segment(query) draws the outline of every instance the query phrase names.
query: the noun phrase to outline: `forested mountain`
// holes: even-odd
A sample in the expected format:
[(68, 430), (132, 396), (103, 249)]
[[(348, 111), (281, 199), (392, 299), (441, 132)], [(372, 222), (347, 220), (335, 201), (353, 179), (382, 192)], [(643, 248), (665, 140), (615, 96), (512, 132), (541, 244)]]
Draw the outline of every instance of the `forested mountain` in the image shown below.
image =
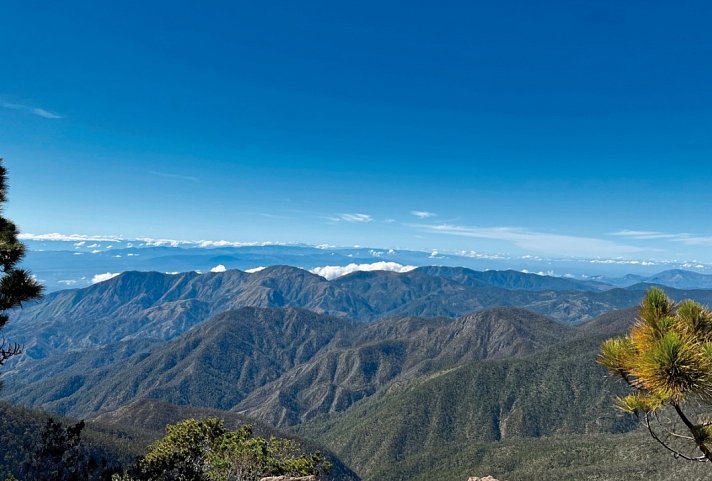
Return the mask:
[[(193, 272), (174, 275), (155, 273), (129, 272), (87, 288), (56, 292), (16, 313), (8, 328), (8, 336), (25, 344), (27, 359), (39, 359), (57, 352), (98, 348), (136, 338), (143, 339), (168, 340), (221, 312), (242, 307), (295, 307), (363, 322), (389, 316), (455, 317), (474, 311), (500, 306), (521, 307), (569, 323), (581, 322), (611, 310), (635, 305), (647, 285), (641, 284), (625, 289), (600, 290), (598, 285), (510, 271), (480, 273), (466, 269), (440, 268), (425, 268), (401, 274), (390, 272), (359, 272), (330, 281), (301, 269), (277, 265), (252, 274), (236, 270), (219, 273), (198, 274)], [(668, 294), (675, 299), (691, 297), (702, 302), (712, 301), (712, 290), (679, 291), (669, 288)], [(591, 290), (581, 290), (590, 284)]]
[[(202, 419), (208, 417), (219, 417), (225, 420), (226, 427), (233, 430), (246, 424), (253, 427), (255, 434), (262, 436), (277, 436), (294, 440), (306, 451), (319, 451), (325, 454), (332, 465), (330, 481), (359, 481), (359, 477), (322, 445), (276, 429), (240, 415), (223, 411), (177, 406), (155, 400), (143, 400), (123, 407), (115, 412), (108, 412), (96, 418), (87, 421), (85, 427), (81, 432), (81, 440), (88, 454), (96, 464), (95, 470), (109, 472), (128, 466), (138, 456), (144, 453), (148, 445), (164, 435), (166, 426), (187, 418)], [(3, 433), (3, 441), (0, 445), (0, 475), (4, 478), (11, 475), (24, 480), (25, 467), (30, 462), (36, 447), (42, 436), (50, 414), (0, 403), (0, 427)], [(53, 415), (54, 420), (66, 426), (74, 425), (77, 420)]]
[(453, 367), (468, 361), (520, 356), (559, 342), (573, 335), (573, 329), (559, 324), (551, 319), (524, 310), (499, 308), (468, 315), (454, 320), (413, 318), (389, 319), (359, 329), (348, 343), (340, 342), (327, 348), (310, 362), (298, 366), (276, 380), (257, 389), (234, 408), (251, 416), (279, 426), (299, 424), (320, 414), (340, 412), (347, 409), (357, 400), (370, 396), (382, 388), (395, 385)]
[(550, 276), (523, 272), (514, 270), (493, 270), (481, 271), (460, 267), (437, 266), (418, 267), (418, 271), (434, 276), (448, 278), (465, 285), (473, 287), (486, 285), (508, 289), (543, 290), (572, 291), (600, 291), (610, 289), (614, 286), (598, 281), (577, 280), (571, 278)]
[[(296, 365), (307, 362), (340, 332), (351, 327), (346, 320), (316, 314), (307, 310), (243, 308), (225, 312), (168, 343), (151, 346), (113, 363), (101, 363), (95, 369), (84, 363), (85, 356), (72, 354), (62, 357), (63, 368), (58, 371), (55, 358), (48, 358), (27, 368), (31, 374), (8, 378), (6, 382), (14, 387), (5, 394), (11, 401), (38, 406), (63, 414), (83, 416), (103, 410), (114, 409), (141, 397), (157, 398), (178, 404), (230, 409), (256, 388), (276, 379)], [(75, 360), (79, 363), (75, 369), (70, 363)], [(90, 358), (102, 358), (93, 353)], [(27, 378), (32, 384), (23, 384)]]
[[(8, 337), (26, 344), (27, 355), (3, 374), (5, 400), (75, 417), (90, 417), (117, 426), (124, 424), (138, 437), (148, 438), (163, 421), (215, 411), (235, 422), (249, 418), (267, 433), (276, 427), (296, 430), (300, 435), (322, 441), (366, 480), (397, 479), (439, 479), (434, 467), (460, 461), (461, 447), (480, 446), (482, 453), (498, 452), (492, 443), (512, 445), (536, 438), (532, 445), (545, 446), (539, 439), (577, 439), (576, 445), (587, 445), (583, 433), (606, 437), (636, 428), (634, 421), (617, 416), (611, 404), (616, 387), (594, 361), (602, 338), (624, 332), (636, 318), (635, 306), (649, 285), (641, 282), (626, 288), (609, 288), (601, 284), (514, 272), (480, 272), (457, 268), (421, 268), (405, 273), (359, 272), (330, 281), (300, 269), (280, 265), (254, 273), (244, 272), (165, 274), (131, 272), (84, 289), (56, 292), (12, 316)], [(712, 291), (666, 289), (673, 299), (692, 298), (709, 304)], [(525, 454), (516, 454), (513, 463), (518, 464)]]
[[(366, 479), (398, 479), (392, 475), (401, 468), (398, 459), (412, 465), (422, 453), (457, 451), (459, 447), (516, 438), (533, 438), (580, 433), (608, 433), (626, 431), (637, 426), (633, 418), (625, 418), (612, 410), (611, 401), (618, 386), (608, 380), (603, 369), (595, 363), (600, 338), (585, 338), (549, 348), (525, 357), (473, 362), (382, 391), (341, 414), (311, 421), (301, 425), (298, 431), (307, 436), (322, 439)], [(416, 472), (425, 473), (434, 458), (421, 458)]]

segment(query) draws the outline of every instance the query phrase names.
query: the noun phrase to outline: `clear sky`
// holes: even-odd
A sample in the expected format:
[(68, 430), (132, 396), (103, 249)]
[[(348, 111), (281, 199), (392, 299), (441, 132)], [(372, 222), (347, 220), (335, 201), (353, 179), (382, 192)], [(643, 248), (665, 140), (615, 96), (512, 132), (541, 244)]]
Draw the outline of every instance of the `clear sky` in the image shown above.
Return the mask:
[(367, 2), (359, 1), (101, 2), (4, 0), (0, 11), (0, 153), (10, 171), (11, 199), (6, 212), (26, 232), (259, 241), (494, 252), (558, 256), (647, 258), (712, 261), (711, 185), (712, 121), (712, 3), (705, 1), (509, 1)]

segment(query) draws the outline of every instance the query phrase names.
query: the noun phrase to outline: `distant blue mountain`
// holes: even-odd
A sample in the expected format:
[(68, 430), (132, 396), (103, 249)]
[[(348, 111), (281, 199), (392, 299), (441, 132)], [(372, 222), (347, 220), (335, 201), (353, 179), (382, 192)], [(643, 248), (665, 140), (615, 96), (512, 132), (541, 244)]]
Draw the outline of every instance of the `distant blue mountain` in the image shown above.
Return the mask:
[[(545, 259), (528, 256), (521, 257), (489, 256), (470, 252), (461, 254), (371, 248), (294, 245), (221, 245), (217, 243), (188, 243), (172, 245), (170, 241), (46, 241), (26, 240), (29, 250), (25, 264), (46, 287), (48, 292), (69, 288), (86, 287), (97, 281), (122, 272), (133, 271), (172, 273), (193, 271), (208, 272), (212, 269), (234, 269), (247, 270), (276, 265), (290, 265), (310, 270), (327, 266), (368, 265), (385, 262), (414, 267), (464, 268), (485, 273), (478, 276), (468, 274), (470, 283), (478, 280), (501, 287), (535, 289), (544, 274), (550, 274), (545, 284), (550, 288), (555, 277), (559, 285), (578, 290), (601, 290), (609, 286), (625, 287), (641, 282), (655, 283), (678, 288), (712, 288), (712, 275), (678, 269), (677, 265), (628, 262), (619, 260)], [(513, 278), (511, 274), (486, 274), (487, 271), (509, 271), (530, 274)], [(500, 280), (496, 282), (485, 280), (489, 276), (499, 276)], [(520, 285), (508, 283), (516, 278)], [(702, 270), (711, 268), (697, 265)], [(448, 277), (443, 269), (441, 276)], [(455, 270), (450, 275), (460, 275)]]

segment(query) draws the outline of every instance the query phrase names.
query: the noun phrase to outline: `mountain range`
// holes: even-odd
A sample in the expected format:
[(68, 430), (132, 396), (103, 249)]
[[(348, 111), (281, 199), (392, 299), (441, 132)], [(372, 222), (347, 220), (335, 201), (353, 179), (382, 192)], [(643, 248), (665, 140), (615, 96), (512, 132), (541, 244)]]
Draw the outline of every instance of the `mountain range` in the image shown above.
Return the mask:
[[(275, 266), (251, 273), (235, 270), (217, 273), (169, 274), (128, 272), (89, 287), (55, 292), (15, 313), (5, 331), (9, 339), (23, 343), (27, 351), (3, 376), (5, 400), (70, 416), (133, 424), (162, 409), (154, 403), (163, 403), (167, 411), (209, 410), (262, 426), (289, 429), (304, 438), (317, 439), (366, 480), (397, 479), (439, 479), (434, 467), (448, 465), (448, 459), (476, 470), (478, 457), (463, 460), (458, 454), (463, 446), (478, 446), (491, 453), (496, 443), (543, 443), (563, 437), (578, 446), (586, 444), (588, 435), (614, 440), (637, 435), (637, 422), (614, 413), (612, 398), (622, 387), (609, 381), (595, 360), (602, 339), (624, 332), (635, 319), (635, 308), (649, 284), (641, 283), (618, 289), (602, 283), (508, 271), (475, 271), (465, 268), (425, 267), (406, 272), (358, 272), (331, 280), (290, 266)], [(712, 291), (665, 289), (676, 300), (692, 298), (709, 305)], [(515, 464), (525, 458), (514, 455)]]
[[(511, 256), (470, 251), (444, 253), (436, 250), (426, 252), (403, 249), (383, 249), (379, 248), (265, 244), (261, 245), (245, 245), (223, 241), (202, 241), (194, 242), (148, 239), (131, 240), (80, 236), (62, 236), (57, 234), (42, 236), (24, 235), (24, 241), (29, 248), (25, 264), (51, 292), (68, 288), (87, 286), (122, 272), (133, 271), (172, 273), (193, 271), (202, 272), (226, 269), (252, 270), (275, 265), (293, 265), (333, 278), (358, 269), (383, 269), (402, 270), (433, 265), (450, 266), (461, 266), (480, 271), (501, 271), (514, 268), (535, 273), (548, 273), (563, 278), (586, 280), (594, 279), (611, 286), (624, 287), (640, 282), (657, 283), (680, 289), (712, 287), (712, 266), (696, 263), (666, 261), (611, 259), (542, 258), (535, 256)], [(658, 275), (672, 269), (673, 275)]]

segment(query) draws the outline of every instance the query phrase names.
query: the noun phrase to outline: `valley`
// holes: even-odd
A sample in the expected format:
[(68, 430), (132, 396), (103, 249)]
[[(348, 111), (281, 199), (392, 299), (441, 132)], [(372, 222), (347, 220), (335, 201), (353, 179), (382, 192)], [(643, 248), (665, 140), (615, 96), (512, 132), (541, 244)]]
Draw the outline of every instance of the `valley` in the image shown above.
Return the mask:
[[(168, 423), (184, 417), (218, 414), (233, 423), (253, 423), (262, 432), (286, 431), (339, 456), (338, 480), (358, 475), (362, 480), (437, 479), (443, 471), (467, 474), (483, 468), (509, 479), (528, 479), (548, 444), (573, 451), (592, 449), (584, 464), (572, 458), (547, 461), (552, 469), (589, 479), (610, 450), (631, 440), (649, 444), (635, 419), (616, 413), (612, 399), (623, 391), (595, 361), (602, 339), (625, 332), (635, 319), (635, 307), (649, 283), (624, 287), (510, 271), (474, 271), (466, 268), (426, 267), (407, 272), (358, 272), (332, 280), (289, 266), (275, 266), (253, 273), (231, 270), (220, 273), (170, 275), (147, 272), (128, 272), (90, 287), (55, 292), (15, 313), (6, 331), (8, 337), (24, 344), (26, 351), (3, 375), (3, 399), (13, 404), (127, 430), (145, 445)], [(692, 284), (688, 290), (665, 288), (670, 297), (711, 303), (712, 292)], [(608, 469), (627, 469), (622, 461)], [(501, 466), (492, 459), (510, 460)]]

